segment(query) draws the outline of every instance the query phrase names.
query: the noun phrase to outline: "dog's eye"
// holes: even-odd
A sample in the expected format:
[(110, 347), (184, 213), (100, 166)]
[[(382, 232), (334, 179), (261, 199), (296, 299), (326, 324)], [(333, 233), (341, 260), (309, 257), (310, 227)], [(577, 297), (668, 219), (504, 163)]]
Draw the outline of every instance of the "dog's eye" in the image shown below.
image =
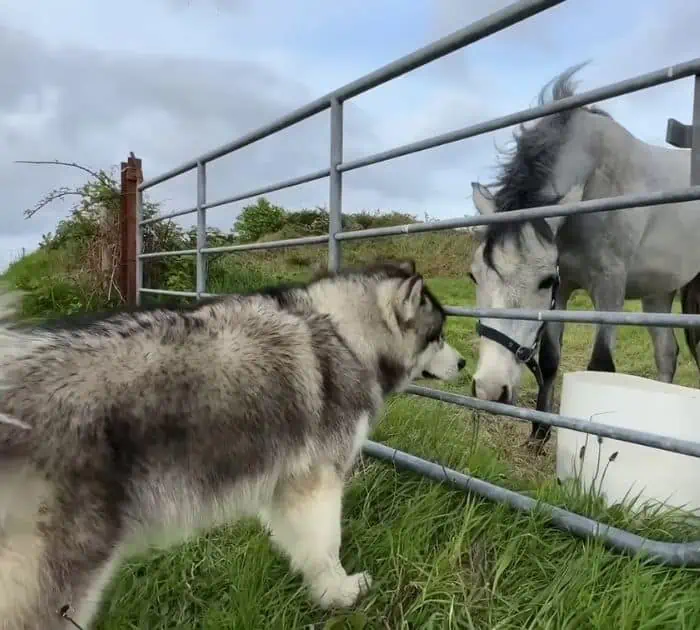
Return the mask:
[(541, 280), (538, 287), (540, 291), (541, 290), (549, 289), (555, 285), (556, 279), (556, 275), (550, 275)]
[(474, 273), (469, 272), (468, 275), (470, 279), (471, 279), (474, 284), (478, 284), (474, 275), (472, 274)]

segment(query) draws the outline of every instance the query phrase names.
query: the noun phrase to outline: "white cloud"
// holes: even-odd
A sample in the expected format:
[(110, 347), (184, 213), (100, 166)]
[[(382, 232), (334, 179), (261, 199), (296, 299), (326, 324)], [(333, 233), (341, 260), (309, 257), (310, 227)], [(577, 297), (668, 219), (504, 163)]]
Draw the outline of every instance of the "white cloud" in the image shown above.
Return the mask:
[[(0, 175), (5, 215), (0, 246), (0, 269), (20, 247), (31, 247), (67, 213), (66, 205), (57, 204), (26, 222), (21, 213), (50, 189), (82, 181), (74, 170), (13, 165), (13, 159), (62, 159), (104, 169), (120, 162), (132, 150), (143, 160), (147, 178), (247, 132), (392, 59), (508, 4), (503, 0), (472, 4), (454, 0), (387, 1), (369, 11), (367, 2), (331, 3), (319, 0), (255, 3), (242, 0), (158, 0), (147, 5), (131, 0), (97, 6), (92, 0), (66, 0), (61, 3), (0, 1)], [(345, 156), (351, 159), (532, 105), (541, 85), (567, 66), (592, 57), (593, 64), (581, 72), (582, 90), (696, 56), (698, 7), (676, 0), (666, 3), (592, 0), (567, 3), (346, 103)], [(494, 142), (503, 143), (511, 132), (507, 130), (346, 174), (344, 190), (345, 209), (384, 208), (445, 217), (471, 212), (469, 181), (489, 178), (496, 159)], [(325, 167), (328, 162), (328, 114), (323, 114), (209, 166), (209, 199), (219, 198)], [(662, 144), (667, 116), (689, 119), (691, 98), (688, 81), (604, 104), (634, 134)], [(193, 173), (151, 191), (170, 210), (192, 206), (196, 198)], [(292, 206), (325, 204), (329, 190), (326, 180), (270, 196), (277, 202)], [(230, 226), (242, 203), (210, 212), (213, 225)]]

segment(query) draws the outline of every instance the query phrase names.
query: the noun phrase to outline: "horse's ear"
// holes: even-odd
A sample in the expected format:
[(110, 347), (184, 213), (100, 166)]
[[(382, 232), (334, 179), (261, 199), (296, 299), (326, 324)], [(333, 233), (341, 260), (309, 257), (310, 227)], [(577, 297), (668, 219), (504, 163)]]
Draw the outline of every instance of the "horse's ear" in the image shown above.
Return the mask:
[[(559, 205), (563, 205), (577, 203), (583, 200), (584, 190), (584, 185), (577, 184), (572, 187), (562, 198), (559, 202)], [(561, 227), (568, 217), (564, 216), (560, 216), (558, 217), (549, 217), (545, 219), (555, 235)]]
[[(485, 216), (492, 214), (496, 212), (496, 207), (493, 195), (487, 187), (476, 182), (471, 183), (473, 193), (472, 198), (475, 208), (480, 215)], [(487, 225), (477, 225), (472, 227), (472, 234), (479, 239), (486, 233)]]
[(478, 212), (483, 216), (495, 213), (496, 209), (494, 198), (492, 193), (488, 189), (487, 187), (477, 182), (473, 182), (471, 183), (473, 194), (473, 202)]

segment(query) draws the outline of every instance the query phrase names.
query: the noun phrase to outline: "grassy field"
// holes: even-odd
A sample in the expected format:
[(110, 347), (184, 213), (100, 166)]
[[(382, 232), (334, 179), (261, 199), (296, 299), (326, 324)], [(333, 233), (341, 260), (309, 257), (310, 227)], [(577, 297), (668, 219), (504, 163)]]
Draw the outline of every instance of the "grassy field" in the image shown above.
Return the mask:
[[(369, 570), (376, 581), (370, 593), (353, 611), (323, 613), (309, 604), (299, 577), (289, 573), (287, 561), (272, 550), (260, 527), (248, 522), (215, 531), (176, 548), (133, 559), (124, 566), (110, 589), (97, 626), (101, 630), (148, 629), (387, 629), (595, 629), (628, 630), (665, 628), (676, 630), (700, 629), (700, 570), (666, 569), (622, 556), (553, 529), (541, 515), (526, 515), (437, 485), (408, 473), (401, 473), (384, 464), (363, 459), (349, 485), (344, 505), (342, 558), (347, 571)], [(605, 510), (597, 501), (565, 491), (554, 479), (554, 437), (545, 456), (535, 457), (522, 446), (530, 426), (505, 418), (496, 418), (413, 396), (398, 396), (391, 400), (373, 438), (477, 476), (653, 538), (668, 540), (692, 540), (700, 535), (667, 518), (636, 519), (620, 509)], [(306, 249), (276, 256), (227, 257), (239, 267), (234, 281), (225, 273), (217, 275), (212, 291), (235, 290), (253, 285), (262, 278), (303, 277), (321, 255)], [(441, 251), (441, 239), (425, 240), (418, 259), (429, 263), (430, 285), (447, 304), (474, 304), (473, 286), (459, 278), (468, 260), (467, 252)], [(620, 327), (616, 362), (621, 371), (652, 377), (655, 373), (649, 336), (643, 329)], [(448, 337), (469, 362), (461, 381), (445, 388), (466, 394), (476, 361), (477, 342), (473, 320), (454, 318), (448, 324)], [(568, 371), (586, 367), (594, 328), (569, 324), (565, 337), (563, 368)], [(678, 332), (682, 352), (676, 382), (696, 386), (699, 378)], [(535, 382), (528, 374), (521, 405), (534, 405)], [(584, 296), (574, 296), (569, 308), (591, 308)], [(417, 255), (408, 246), (398, 245), (392, 255)], [(638, 310), (638, 303), (628, 303), (627, 309)], [(450, 258), (451, 266), (435, 262)]]
[[(99, 626), (103, 630), (130, 628), (238, 628), (242, 629), (345, 628), (399, 629), (438, 628), (520, 629), (525, 628), (700, 629), (700, 570), (664, 569), (612, 553), (596, 543), (582, 541), (550, 528), (543, 517), (522, 515), (365, 459), (351, 482), (345, 499), (343, 561), (349, 572), (367, 568), (375, 577), (375, 587), (355, 610), (343, 614), (323, 613), (308, 605), (299, 578), (289, 574), (287, 564), (270, 547), (265, 535), (253, 522), (222, 529), (183, 546), (128, 563), (113, 586)], [(586, 499), (566, 495), (554, 480), (553, 444), (545, 457), (536, 458), (520, 446), (530, 427), (505, 418), (477, 417), (472, 412), (417, 397), (401, 396), (392, 400), (374, 438), (511, 488), (528, 491), (545, 500), (622, 525), (649, 537), (681, 540), (693, 535), (678, 525), (659, 518), (635, 521), (625, 512), (608, 511)], [(646, 330), (621, 328), (617, 362), (622, 371), (653, 376), (651, 347)], [(593, 328), (572, 324), (566, 331), (564, 370), (585, 368)], [(477, 358), (473, 321), (455, 318), (449, 323), (448, 338), (464, 353), (473, 369)], [(467, 283), (436, 277), (429, 284), (446, 303), (473, 304), (473, 288)], [(698, 378), (687, 353), (683, 352), (677, 381), (694, 385)], [(534, 381), (528, 380), (523, 405), (533, 404)], [(583, 296), (572, 299), (572, 308), (591, 308)], [(449, 389), (467, 391), (469, 375)]]

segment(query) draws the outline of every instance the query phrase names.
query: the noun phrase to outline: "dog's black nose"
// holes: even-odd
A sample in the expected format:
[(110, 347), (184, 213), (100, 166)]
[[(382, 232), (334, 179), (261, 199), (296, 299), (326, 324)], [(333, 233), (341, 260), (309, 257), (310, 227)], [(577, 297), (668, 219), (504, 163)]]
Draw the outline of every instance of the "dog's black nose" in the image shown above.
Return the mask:
[(458, 370), (460, 370), (460, 371), (466, 366), (466, 362), (464, 358), (460, 358), (458, 362)]

